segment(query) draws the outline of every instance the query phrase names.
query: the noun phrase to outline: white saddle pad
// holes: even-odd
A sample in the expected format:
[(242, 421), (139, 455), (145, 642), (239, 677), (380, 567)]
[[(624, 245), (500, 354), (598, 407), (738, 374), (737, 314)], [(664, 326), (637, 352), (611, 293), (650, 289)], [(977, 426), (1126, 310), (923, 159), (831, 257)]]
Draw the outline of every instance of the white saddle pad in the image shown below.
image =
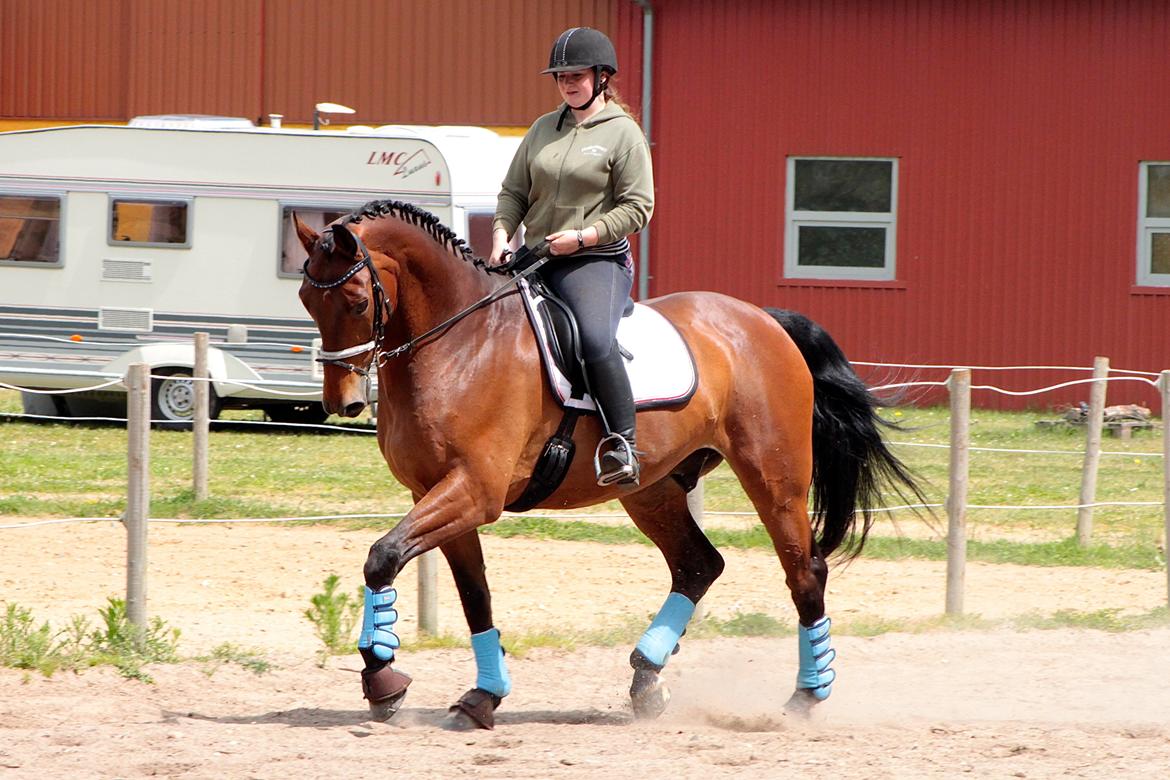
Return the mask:
[[(697, 389), (697, 371), (690, 350), (674, 325), (656, 310), (641, 304), (634, 304), (634, 313), (621, 319), (617, 335), (618, 344), (633, 358), (625, 357), (624, 361), (630, 380), (636, 407), (640, 410), (679, 404), (689, 399)], [(554, 337), (546, 331), (543, 318), (537, 313), (537, 306), (544, 298), (524, 280), (519, 281), (527, 313), (536, 336), (544, 368), (553, 393), (563, 406), (595, 411), (596, 406), (591, 396), (584, 392), (582, 398), (574, 398), (570, 382), (556, 364), (550, 344)]]

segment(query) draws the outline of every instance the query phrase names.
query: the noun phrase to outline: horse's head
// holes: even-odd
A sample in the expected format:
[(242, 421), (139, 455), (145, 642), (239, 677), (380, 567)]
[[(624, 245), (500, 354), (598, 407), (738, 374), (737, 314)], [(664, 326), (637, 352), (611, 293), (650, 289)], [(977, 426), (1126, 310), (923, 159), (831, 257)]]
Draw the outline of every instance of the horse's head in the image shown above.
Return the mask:
[(396, 276), (392, 273), (380, 273), (380, 266), (387, 271), (391, 260), (384, 255), (369, 252), (362, 241), (346, 224), (333, 224), (318, 234), (293, 215), (297, 234), (308, 255), (299, 297), (321, 333), (323, 348), (318, 359), (325, 365), (322, 402), (326, 412), (354, 418), (366, 407), (370, 372), (377, 372), (377, 358), (389, 319), (397, 301)]

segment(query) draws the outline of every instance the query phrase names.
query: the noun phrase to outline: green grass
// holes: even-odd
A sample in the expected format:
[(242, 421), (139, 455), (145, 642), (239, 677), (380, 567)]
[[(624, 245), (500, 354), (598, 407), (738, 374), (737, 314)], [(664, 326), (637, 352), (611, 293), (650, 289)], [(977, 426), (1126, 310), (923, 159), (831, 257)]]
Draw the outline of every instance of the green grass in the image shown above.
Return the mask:
[[(196, 502), (192, 490), (191, 433), (155, 430), (151, 434), (151, 516), (196, 519), (367, 514), (390, 515), (406, 512), (412, 504), (410, 493), (392, 478), (372, 435), (327, 436), (213, 430), (210, 449), (211, 498)], [(0, 517), (118, 517), (125, 507), (126, 432), (114, 427), (47, 425), (0, 422)], [(1082, 551), (1069, 541), (1075, 532), (1076, 510), (969, 509), (967, 523), (977, 540), (968, 545), (971, 560), (1039, 565), (1083, 565), (1155, 569), (1164, 563), (1158, 548), (1163, 526), (1161, 507), (1098, 507), (1094, 513), (1094, 546)], [(1080, 455), (1043, 455), (972, 451), (969, 503), (979, 505), (1069, 505), (1077, 503), (1082, 463)], [(1126, 441), (1106, 437), (1105, 450), (1127, 453), (1102, 457), (1097, 499), (1162, 502), (1162, 458), (1142, 454), (1161, 452), (1161, 431), (1145, 431)], [(894, 449), (923, 480), (929, 502), (943, 503), (947, 488), (947, 449), (910, 446), (917, 444), (945, 445), (950, 435), (946, 408), (887, 410), (907, 428), (891, 435)], [(975, 410), (972, 414), (973, 447), (1076, 451), (1084, 447), (1083, 431), (1036, 427), (1036, 420), (1055, 418), (1055, 413), (1012, 413)], [(529, 517), (503, 520), (488, 529), (487, 533), (613, 544), (647, 543), (632, 525)], [(707, 476), (704, 501), (708, 511), (752, 512), (751, 506), (726, 463)], [(886, 558), (945, 558), (943, 542), (875, 536), (865, 555)], [(772, 544), (760, 527), (736, 531), (711, 522), (707, 531), (717, 546), (768, 549)], [(340, 527), (391, 527), (393, 518), (339, 522)], [(0, 411), (19, 411), (18, 394), (0, 390)], [(904, 526), (923, 522), (907, 511), (895, 516)], [(601, 513), (621, 512), (616, 501), (597, 507)], [(946, 525), (941, 512), (934, 527)]]
[[(74, 615), (63, 628), (54, 630), (47, 621), (38, 621), (31, 611), (16, 604), (0, 602), (0, 667), (40, 671), (46, 677), (58, 671), (76, 671), (97, 666), (113, 666), (125, 677), (152, 683), (144, 667), (156, 663), (177, 663), (183, 660), (178, 651), (180, 632), (155, 616), (142, 628), (129, 622), (124, 600), (109, 597), (106, 606), (98, 610), (99, 622), (96, 626), (87, 616)], [(266, 673), (273, 668), (260, 652), (224, 642), (206, 656), (198, 656), (191, 659), (201, 664), (208, 677), (225, 664), (236, 664), (258, 675)]]
[[(1022, 542), (1003, 540), (968, 542), (967, 560), (980, 562), (1048, 566), (1091, 566), (1107, 568), (1131, 568), (1157, 570), (1164, 566), (1164, 558), (1154, 537), (1145, 542), (1113, 545), (1095, 544), (1082, 548), (1076, 543), (1075, 536), (1051, 542)], [(585, 541), (606, 544), (651, 544), (633, 527), (608, 525), (582, 520), (561, 520), (546, 517), (526, 516), (502, 519), (483, 529), (483, 533), (509, 538), (524, 537), (566, 541)], [(946, 541), (874, 536), (867, 541), (864, 557), (887, 560), (921, 559), (926, 560), (947, 560)], [(772, 549), (772, 542), (761, 525), (747, 530), (708, 528), (707, 535), (715, 546), (722, 549)]]
[[(986, 631), (999, 629), (1024, 630), (1091, 629), (1112, 632), (1165, 627), (1170, 626), (1170, 609), (1162, 607), (1143, 613), (1121, 614), (1119, 610), (1080, 612), (1068, 610), (1045, 616), (1031, 615), (999, 620), (990, 620), (977, 615), (948, 616), (944, 615), (912, 620), (901, 620), (855, 617), (834, 621), (833, 632), (836, 636), (874, 637), (889, 633), (927, 633), (941, 631)], [(570, 651), (589, 646), (616, 647), (635, 644), (653, 616), (648, 614), (643, 620), (630, 617), (586, 631), (545, 630), (502, 634), (501, 641), (510, 657), (523, 658), (537, 648)], [(739, 612), (726, 619), (710, 616), (689, 625), (683, 641), (729, 637), (787, 637), (796, 635), (795, 622), (783, 622), (768, 614)], [(405, 643), (409, 650), (448, 649), (464, 649), (470, 647), (466, 637), (444, 633), (439, 635), (421, 635)]]
[(146, 626), (139, 627), (129, 621), (124, 600), (109, 597), (106, 607), (99, 610), (100, 623), (95, 629), (85, 616), (74, 616), (63, 630), (53, 631), (48, 622), (38, 623), (30, 611), (15, 604), (6, 604), (3, 618), (0, 622), (0, 666), (41, 671), (46, 677), (59, 670), (73, 670), (102, 665), (114, 666), (125, 677), (152, 682), (144, 667), (148, 663), (173, 663), (180, 660), (177, 651), (179, 630), (170, 628), (158, 617), (152, 618)]
[[(115, 666), (124, 676), (151, 682), (143, 668), (146, 663), (172, 663), (182, 661), (177, 652), (178, 633), (156, 618), (144, 632), (135, 632), (125, 620), (124, 604), (111, 598), (108, 607), (100, 612), (105, 628), (91, 629), (88, 620), (76, 615), (65, 629), (54, 632), (47, 622), (38, 623), (29, 611), (10, 603), (0, 621), (0, 667), (36, 670), (47, 676), (62, 670), (76, 670), (104, 664)], [(1160, 607), (1147, 612), (1123, 614), (1117, 609), (1082, 612), (1065, 610), (1049, 615), (1028, 615), (994, 621), (975, 615), (951, 616), (941, 615), (923, 619), (903, 620), (853, 617), (834, 623), (835, 636), (875, 637), (888, 633), (925, 633), (934, 631), (1049, 630), (1068, 628), (1119, 632), (1170, 626), (1170, 608)], [(642, 620), (630, 617), (586, 631), (531, 631), (503, 635), (502, 641), (510, 657), (523, 658), (536, 649), (574, 650), (590, 646), (612, 647), (634, 644), (653, 616), (648, 615)], [(761, 613), (737, 613), (729, 618), (708, 617), (689, 626), (684, 641), (730, 637), (786, 637), (795, 635), (795, 625)], [(260, 676), (273, 668), (262, 653), (223, 642), (208, 655), (192, 657), (209, 677), (226, 664), (235, 664)], [(446, 633), (437, 635), (421, 634), (407, 643), (411, 651), (435, 649), (464, 649), (469, 646), (467, 638)], [(330, 648), (330, 654), (355, 652), (352, 644)]]
[[(1093, 544), (1083, 548), (1077, 544), (1074, 536), (1062, 540), (1049, 542), (1020, 542), (1004, 540), (982, 541), (968, 541), (966, 560), (990, 563), (1041, 566), (1089, 566), (1106, 568), (1159, 570), (1165, 566), (1164, 554), (1159, 550), (1156, 538), (1144, 543)], [(874, 537), (869, 540), (865, 549), (865, 557), (891, 560), (910, 559), (947, 560), (946, 541), (917, 540), (902, 538)]]
[(1170, 623), (1170, 610), (1166, 607), (1159, 607), (1148, 612), (1135, 614), (1122, 614), (1116, 609), (1109, 609), (1087, 612), (1064, 610), (1045, 616), (1038, 615), (1022, 616), (1013, 619), (1010, 624), (1022, 630), (1034, 629), (1085, 628), (1117, 633), (1132, 630), (1167, 627)]
[[(971, 451), (968, 504), (993, 506), (1072, 505), (1078, 503), (1083, 459), (1081, 455)], [(1096, 494), (1097, 501), (1163, 501), (1161, 432), (1143, 430), (1127, 441), (1105, 436), (1102, 450), (1119, 454), (1102, 455)], [(1085, 430), (1072, 428), (1038, 428), (1036, 421), (1056, 419), (1056, 413), (1031, 412), (1011, 413), (973, 410), (971, 420), (971, 447), (983, 448), (1084, 451)], [(905, 409), (899, 418), (909, 430), (893, 435), (894, 451), (926, 481), (930, 500), (941, 503), (946, 498), (948, 475), (948, 450), (907, 445), (945, 445), (949, 443), (949, 414), (945, 408)], [(1039, 531), (1056, 540), (1075, 531), (1076, 510), (968, 509), (967, 524)], [(1127, 538), (1132, 541), (1150, 539), (1162, 529), (1161, 507), (1099, 507), (1094, 510), (1094, 532), (1104, 538)]]
[(217, 646), (206, 656), (198, 656), (192, 659), (202, 665), (205, 674), (210, 678), (220, 668), (229, 664), (235, 664), (259, 676), (271, 671), (273, 666), (260, 651), (245, 648), (226, 641)]

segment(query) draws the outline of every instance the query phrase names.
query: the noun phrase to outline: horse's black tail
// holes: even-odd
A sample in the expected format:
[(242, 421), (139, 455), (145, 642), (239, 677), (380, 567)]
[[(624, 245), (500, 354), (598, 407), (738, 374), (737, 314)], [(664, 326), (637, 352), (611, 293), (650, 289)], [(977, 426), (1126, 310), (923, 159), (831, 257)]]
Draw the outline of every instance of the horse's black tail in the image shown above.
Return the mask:
[[(805, 316), (791, 311), (769, 308), (767, 312), (776, 319), (797, 345), (811, 372), (814, 382), (812, 521), (822, 553), (825, 557), (839, 549), (845, 558), (852, 558), (860, 553), (873, 522), (873, 510), (884, 507), (882, 492), (885, 487), (907, 503), (925, 503), (920, 486), (905, 464), (890, 451), (882, 434), (882, 428), (897, 428), (896, 424), (882, 418), (876, 411), (882, 404), (858, 376), (840, 348), (823, 328)], [(860, 531), (857, 527), (858, 512), (861, 516)]]

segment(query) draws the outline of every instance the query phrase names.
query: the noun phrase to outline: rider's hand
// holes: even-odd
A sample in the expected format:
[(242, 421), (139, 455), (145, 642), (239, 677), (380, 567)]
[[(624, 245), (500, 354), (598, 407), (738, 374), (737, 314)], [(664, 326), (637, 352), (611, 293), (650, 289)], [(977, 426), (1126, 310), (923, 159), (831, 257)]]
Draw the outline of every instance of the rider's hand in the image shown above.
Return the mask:
[(573, 230), (559, 231), (545, 237), (550, 246), (550, 254), (556, 256), (568, 255), (578, 251), (579, 247), (578, 239), (579, 231)]
[(496, 228), (493, 232), (492, 248), (491, 253), (488, 259), (488, 266), (494, 267), (502, 264), (505, 260), (505, 251), (509, 250), (509, 244), (507, 232), (501, 228)]

